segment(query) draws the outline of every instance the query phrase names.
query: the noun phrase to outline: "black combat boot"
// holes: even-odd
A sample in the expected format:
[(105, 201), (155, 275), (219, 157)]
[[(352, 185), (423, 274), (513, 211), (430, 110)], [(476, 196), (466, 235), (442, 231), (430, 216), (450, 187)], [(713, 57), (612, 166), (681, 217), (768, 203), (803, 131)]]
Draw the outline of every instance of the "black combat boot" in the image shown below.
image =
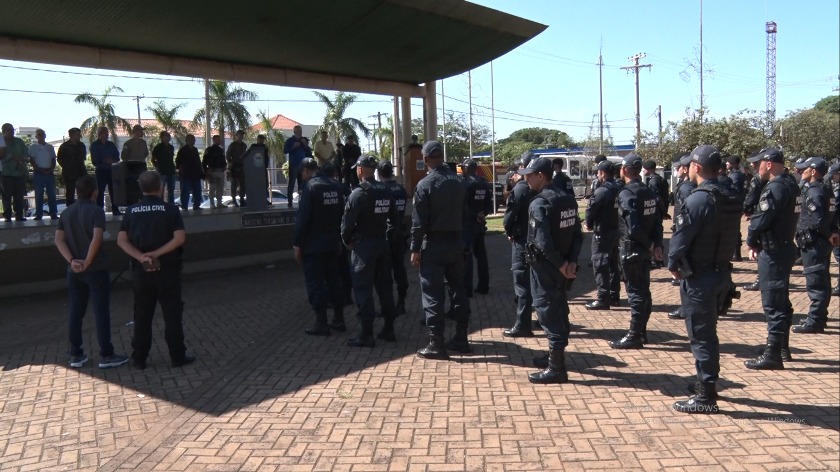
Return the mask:
[(673, 407), (676, 411), (684, 413), (690, 413), (711, 414), (719, 411), (716, 401), (717, 396), (715, 383), (704, 383), (698, 382), (695, 388), (696, 394), (687, 400), (675, 402)]
[(534, 333), (530, 326), (519, 322), (517, 322), (512, 328), (503, 330), (503, 337), (519, 338), (528, 337), (533, 337)]
[(467, 354), (472, 352), (468, 339), (467, 332), (467, 328), (466, 324), (459, 323), (456, 328), (455, 334), (446, 342), (445, 347), (449, 350), (456, 351), (463, 354)]
[(440, 360), (449, 360), (449, 356), (446, 349), (442, 335), (440, 334), (431, 333), (429, 336), (429, 342), (427, 346), (417, 351), (417, 356), (421, 358)]
[(683, 319), (687, 318), (683, 315), (681, 308), (678, 308), (668, 313), (668, 318), (673, 319)]
[(781, 358), (784, 362), (788, 362), (793, 360), (791, 354), (789, 343), (790, 333), (789, 328), (785, 331), (782, 343), (780, 354)]
[(783, 361), (781, 357), (781, 343), (772, 341), (768, 341), (766, 347), (761, 355), (755, 359), (746, 360), (744, 364), (747, 368), (757, 370), (780, 370), (784, 369)]
[(343, 311), (343, 306), (334, 307), (334, 316), (332, 322), (327, 324), (328, 327), (340, 332), (346, 332), (346, 326)]
[(794, 326), (792, 329), (794, 333), (801, 334), (813, 334), (824, 333), (825, 329), (814, 324), (811, 324), (806, 321), (800, 325)]
[(609, 342), (610, 347), (614, 349), (641, 349), (646, 339), (644, 341), (641, 333), (630, 330), (625, 336), (618, 340)]
[(375, 342), (373, 334), (373, 320), (363, 320), (361, 323), (361, 329), (360, 334), (356, 337), (348, 339), (348, 345), (352, 347), (368, 347), (370, 348), (375, 347)]
[(760, 289), (759, 282), (757, 279), (756, 281), (750, 284), (743, 286), (743, 289), (747, 291), (757, 291)]
[(543, 384), (564, 383), (568, 382), (568, 377), (565, 365), (564, 350), (560, 349), (549, 349), (548, 364), (546, 368), (539, 372), (528, 374), (530, 383)]
[[(688, 384), (687, 389), (688, 393), (692, 395), (696, 395), (701, 389), (702, 382), (698, 381), (692, 384)], [(717, 392), (714, 390), (709, 393), (712, 399), (717, 400), (718, 398)]]
[(396, 342), (396, 336), (394, 330), (394, 321), (393, 317), (386, 317), (384, 326), (381, 331), (377, 334), (376, 338), (389, 342)]
[(547, 368), (549, 364), (549, 354), (545, 354), (544, 356), (534, 357), (532, 361), (533, 365), (538, 368), (543, 369)]
[(327, 316), (326, 309), (316, 312), (316, 319), (315, 323), (312, 327), (305, 329), (305, 333), (309, 335), (318, 336), (330, 336), (330, 330), (327, 324)]

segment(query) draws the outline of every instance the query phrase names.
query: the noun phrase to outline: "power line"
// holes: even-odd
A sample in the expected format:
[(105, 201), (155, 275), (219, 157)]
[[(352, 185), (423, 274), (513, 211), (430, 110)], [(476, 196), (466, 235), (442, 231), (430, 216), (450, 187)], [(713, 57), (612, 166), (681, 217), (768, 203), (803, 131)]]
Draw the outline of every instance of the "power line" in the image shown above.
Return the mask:
[(65, 71), (49, 69), (29, 67), (6, 65), (0, 64), (0, 67), (8, 69), (12, 69), (63, 74), (73, 75), (107, 77), (119, 78), (136, 79), (151, 80), (172, 81), (191, 82), (195, 79), (184, 78), (154, 77), (108, 74), (96, 73), (92, 73), (73, 71)]
[[(36, 90), (12, 89), (0, 88), (0, 92), (28, 93), (53, 95), (76, 96), (82, 94), (77, 92), (38, 91)], [(321, 103), (320, 100), (314, 99), (256, 99), (252, 100), (241, 100), (244, 102), (269, 102), (292, 103)], [(145, 98), (153, 99), (172, 100), (201, 101), (206, 100), (202, 97), (178, 97), (156, 96), (146, 96)], [(390, 100), (357, 100), (353, 103), (390, 103)], [(120, 98), (126, 98), (135, 99), (137, 95), (129, 95), (109, 94), (109, 97)], [(211, 98), (210, 101), (217, 101), (222, 100), (217, 98)]]

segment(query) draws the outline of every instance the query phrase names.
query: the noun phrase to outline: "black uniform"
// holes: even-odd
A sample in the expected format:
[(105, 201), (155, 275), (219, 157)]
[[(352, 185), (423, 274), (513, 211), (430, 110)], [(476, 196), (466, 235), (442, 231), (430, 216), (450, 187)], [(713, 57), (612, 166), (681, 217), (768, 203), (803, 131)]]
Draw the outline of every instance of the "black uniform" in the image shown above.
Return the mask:
[(761, 179), (759, 175), (755, 175), (750, 181), (745, 194), (743, 211), (744, 215), (750, 217), (755, 213), (761, 193), (766, 182)]
[[(681, 213), (684, 203), (690, 194), (697, 186), (690, 179), (686, 178), (677, 183), (675, 190), (673, 193), (674, 207), (674, 212), (676, 216)], [(672, 231), (676, 231), (676, 221), (672, 226)]]
[(405, 187), (395, 180), (386, 180), (382, 182), (393, 193), (397, 214), (395, 224), (389, 224), (387, 232), (387, 237), (390, 245), (391, 261), (393, 277), (397, 289), (399, 314), (404, 313), (405, 309), (404, 306), (408, 285), (407, 271), (405, 265), (405, 256), (407, 251), (406, 236), (404, 228), (404, 219), (407, 200), (407, 193)]
[(536, 194), (528, 186), (523, 178), (513, 186), (513, 191), (509, 194), (503, 223), (506, 234), (512, 243), (511, 252), (511, 269), (513, 276), (513, 288), (517, 300), (516, 319), (513, 330), (521, 329), (526, 332), (531, 331), (531, 313), (533, 309), (530, 280), (530, 269), (525, 257), (525, 245), (527, 241), (528, 229), (528, 209), (531, 201)]
[(301, 250), (308, 301), (316, 315), (316, 325), (308, 334), (329, 335), (327, 324), (327, 307), (330, 303), (334, 310), (334, 325), (342, 331), (344, 301), (342, 295), (338, 266), (338, 259), (340, 247), (339, 231), (344, 203), (344, 196), (339, 184), (318, 171), (302, 186), (293, 234), (293, 245)]
[(618, 244), (618, 195), (619, 187), (613, 179), (608, 179), (599, 185), (590, 199), (585, 215), (586, 227), (594, 231), (594, 235), (591, 245), (591, 255), (597, 293), (597, 300), (608, 309), (611, 303), (615, 305), (619, 298), (620, 282)]
[(574, 197), (549, 185), (541, 190), (529, 204), (528, 229), (526, 248), (527, 257), (530, 264), (530, 273), (534, 307), (537, 313), (539, 321), (546, 333), (551, 350), (564, 350), (567, 345), (570, 328), (568, 315), (569, 310), (566, 292), (567, 279), (559, 272), (560, 267), (566, 262), (576, 264), (583, 241), (577, 203)]
[[(449, 285), (451, 304), (451, 314), (458, 320), (456, 335), (465, 345), (461, 347), (468, 351), (467, 333), (470, 311), (469, 302), (463, 287), (463, 245), (462, 237), (464, 213), (464, 187), (459, 176), (443, 163), (431, 171), (416, 185), (413, 202), (410, 252), (419, 252), (421, 256), (420, 273), (423, 306), (431, 336), (429, 344), (438, 347), (445, 328), (444, 319), (445, 288), (444, 281)], [(440, 357), (447, 357), (444, 351)]]
[(698, 381), (707, 384), (717, 382), (719, 374), (719, 347), (716, 328), (719, 306), (724, 303), (731, 284), (731, 255), (737, 242), (737, 233), (741, 212), (741, 201), (736, 195), (721, 187), (718, 182), (706, 181), (691, 192), (675, 219), (676, 229), (669, 246), (669, 271), (679, 271), (682, 277), (680, 292), (682, 313), (686, 320), (686, 326), (696, 367)]
[[(668, 214), (670, 191), (669, 186), (663, 177), (653, 171), (651, 174), (644, 176), (644, 183), (652, 190), (656, 197), (658, 211), (655, 213), (658, 220), (658, 226), (662, 227), (664, 219), (671, 219)], [(653, 261), (652, 259), (651, 264), (652, 268), (661, 268), (663, 265), (662, 261)]]
[[(637, 179), (625, 184), (619, 193), (619, 242), (620, 262), (625, 281), (631, 313), (629, 335), (610, 345), (615, 348), (632, 347), (637, 348), (646, 342), (646, 327), (651, 313), (652, 305), (650, 286), (650, 264), (652, 247), (662, 247), (662, 221), (659, 215), (659, 202), (653, 191)], [(622, 341), (633, 341), (628, 344)]]
[(745, 173), (738, 168), (734, 168), (727, 174), (732, 183), (732, 187), (736, 196), (742, 201), (746, 193), (747, 185), (747, 177)]
[[(153, 317), (157, 303), (160, 303), (165, 325), (165, 338), (173, 365), (183, 364), (187, 358), (182, 321), (183, 308), (181, 280), (182, 258), (182, 248), (170, 252), (159, 257), (160, 270), (148, 271), (136, 261), (132, 259), (132, 283), (135, 301), (134, 306), (134, 336), (132, 340), (133, 353), (132, 358), (136, 366), (144, 366), (151, 348)], [(176, 205), (165, 202), (157, 196), (144, 195), (139, 203), (132, 205), (125, 211), (120, 230), (126, 232), (130, 243), (142, 253), (150, 252), (158, 249), (170, 241), (176, 231), (185, 229), (179, 209)]]
[(482, 177), (470, 175), (464, 178), (465, 194), (465, 218), (463, 234), (465, 249), (464, 287), (468, 296), (472, 296), (473, 288), (473, 262), (471, 258), (475, 257), (477, 265), (477, 277), (478, 281), (476, 291), (480, 293), (487, 293), (489, 289), (489, 266), (484, 237), (486, 232), (486, 225), (483, 218), (492, 212), (492, 191), (486, 180)]
[(394, 196), (390, 189), (384, 184), (371, 179), (363, 181), (357, 188), (352, 191), (347, 201), (341, 225), (341, 236), (345, 245), (352, 249), (351, 258), (354, 297), (362, 327), (361, 337), (351, 338), (348, 342), (355, 346), (373, 346), (373, 322), (376, 315), (373, 293), (375, 287), (386, 325), (378, 337), (391, 341), (395, 340), (393, 329), (395, 309), (391, 271), (391, 254), (387, 234), (388, 227), (399, 224)]
[(807, 319), (802, 324), (820, 332), (825, 328), (831, 296), (830, 260), (832, 245), (829, 240), (833, 229), (835, 214), (835, 201), (831, 188), (820, 180), (812, 180), (806, 187), (802, 201), (800, 215), (796, 230), (796, 241), (801, 253), (807, 292), (811, 301)]
[(769, 368), (774, 368), (781, 365), (781, 351), (788, 338), (793, 312), (789, 296), (789, 278), (796, 255), (794, 237), (801, 201), (798, 185), (783, 173), (767, 182), (760, 195), (756, 213), (751, 217), (747, 241), (747, 246), (760, 251), (758, 258), (758, 272), (762, 303), (768, 324), (768, 348), (763, 356), (755, 362), (747, 360), (747, 366), (751, 368), (768, 368), (755, 366), (763, 359), (772, 361)]
[(575, 196), (572, 179), (568, 175), (561, 171), (555, 173), (552, 180), (552, 185), (557, 189), (564, 192), (573, 197)]

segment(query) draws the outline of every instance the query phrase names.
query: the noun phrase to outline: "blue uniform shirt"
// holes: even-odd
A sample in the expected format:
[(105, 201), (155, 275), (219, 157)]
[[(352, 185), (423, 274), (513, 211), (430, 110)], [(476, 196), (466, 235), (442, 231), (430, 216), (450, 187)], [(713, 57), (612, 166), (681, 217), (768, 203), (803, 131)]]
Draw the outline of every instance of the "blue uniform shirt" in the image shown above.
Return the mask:
[(438, 168), (430, 170), (427, 176), (420, 180), (416, 186), (413, 201), (413, 207), (410, 251), (419, 252), (422, 247), (423, 241), (430, 233), (448, 233), (455, 234), (459, 238), (463, 229), (464, 209), (464, 187), (459, 176), (442, 163)]

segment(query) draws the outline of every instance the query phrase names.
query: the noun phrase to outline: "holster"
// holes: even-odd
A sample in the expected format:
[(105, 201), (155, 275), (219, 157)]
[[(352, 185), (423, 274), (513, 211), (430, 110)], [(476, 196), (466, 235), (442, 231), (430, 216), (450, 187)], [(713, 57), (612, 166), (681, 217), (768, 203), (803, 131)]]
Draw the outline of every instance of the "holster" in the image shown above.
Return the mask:
[(768, 251), (768, 253), (776, 252), (779, 248), (779, 244), (776, 238), (771, 231), (767, 231), (761, 234), (760, 239), (762, 246), (763, 250)]
[(682, 258), (677, 261), (677, 270), (680, 275), (681, 279), (687, 279), (693, 276), (694, 274), (693, 270), (690, 265), (686, 258)]
[(809, 229), (804, 231), (798, 232), (795, 235), (795, 241), (798, 247), (803, 248), (813, 246), (815, 242), (813, 234)]

